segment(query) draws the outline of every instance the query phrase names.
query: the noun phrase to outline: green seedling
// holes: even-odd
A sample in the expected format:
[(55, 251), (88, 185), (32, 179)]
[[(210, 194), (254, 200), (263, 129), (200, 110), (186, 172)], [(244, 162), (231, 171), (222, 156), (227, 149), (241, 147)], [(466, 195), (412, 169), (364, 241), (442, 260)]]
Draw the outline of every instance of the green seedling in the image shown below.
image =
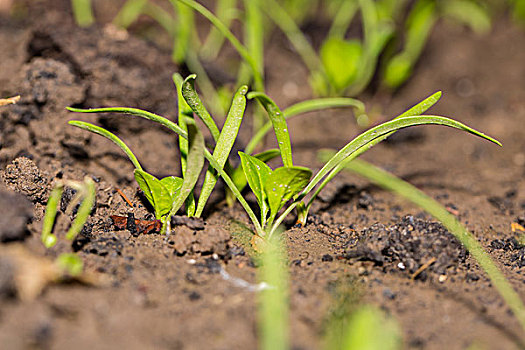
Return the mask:
[[(112, 133), (98, 126), (83, 121), (70, 121), (69, 124), (103, 136), (112, 141), (123, 150), (135, 167), (135, 178), (154, 210), (157, 218), (167, 224), (169, 216), (173, 215), (185, 204), (187, 215), (200, 217), (219, 177), (224, 179), (228, 187), (230, 200), (237, 199), (246, 208), (250, 208), (239, 192), (248, 184), (241, 167), (235, 169), (227, 161), (245, 114), (247, 87), (242, 85), (234, 97), (223, 127), (220, 130), (215, 121), (202, 102), (194, 87), (195, 75), (190, 75), (184, 81), (180, 75), (174, 74), (174, 80), (179, 98), (178, 124), (156, 114), (134, 108), (118, 107), (90, 109), (67, 108), (71, 111), (86, 113), (104, 113), (115, 112), (142, 117), (158, 123), (178, 134), (182, 173), (185, 175), (181, 178), (170, 176), (161, 180), (144, 171), (136, 156), (122, 140)], [(301, 102), (288, 108), (285, 113), (272, 121), (281, 127), (279, 137), (286, 141), (285, 150), (270, 150), (251, 156), (262, 163), (282, 154), (291, 154), (291, 149), (285, 118), (320, 109), (335, 107), (352, 107), (360, 113), (364, 113), (363, 103), (353, 99), (337, 98), (339, 99), (319, 99)], [(208, 129), (215, 143), (213, 152), (209, 152), (200, 139), (202, 137), (195, 125), (194, 115), (200, 119)], [(197, 201), (194, 196), (193, 191), (202, 167), (202, 156), (203, 151), (209, 166)], [(251, 154), (271, 127), (272, 123), (262, 128), (244, 150), (247, 155)], [(273, 108), (273, 102), (261, 94), (252, 93), (251, 96), (267, 103), (267, 108)], [(276, 199), (272, 197), (273, 215), (281, 208)], [(259, 227), (257, 231), (263, 235), (264, 231)], [(254, 220), (256, 215), (249, 210)], [(283, 198), (288, 198), (289, 194), (285, 193)], [(287, 158), (287, 166), (292, 158)]]
[(94, 17), (93, 13), (91, 0), (71, 0), (71, 3), (74, 17), (77, 24), (81, 27), (87, 27), (94, 23)]
[[(474, 235), (470, 232), (451, 214), (438, 202), (407, 182), (373, 165), (358, 159), (356, 159), (343, 165), (344, 169), (351, 171), (412, 202), (430, 214), (444, 225), (468, 250), (488, 276), (493, 284), (515, 315), (525, 331), (525, 307), (519, 296), (499, 269), (490, 257), (484, 250)], [(332, 157), (334, 152), (329, 152), (325, 151), (320, 154), (322, 160), (326, 160)]]
[[(490, 29), (491, 21), (486, 10), (474, 0), (453, 0), (447, 1), (419, 0), (414, 3), (403, 0), (360, 0), (335, 2), (324, 6), (335, 8), (332, 12), (332, 26), (318, 53), (314, 49), (300, 29), (292, 14), (276, 0), (257, 0), (261, 9), (288, 38), (310, 72), (310, 83), (315, 93), (322, 96), (331, 95), (355, 96), (361, 93), (370, 83), (382, 59), (381, 79), (383, 85), (391, 89), (399, 87), (412, 73), (413, 68), (419, 58), (431, 31), (438, 19), (443, 18), (469, 25), (476, 33), (485, 33)], [(346, 39), (346, 32), (360, 13), (363, 36), (355, 38)]]
[[(374, 127), (356, 137), (340, 150), (310, 179), (312, 173), (308, 168), (293, 166), (290, 138), (286, 121), (283, 114), (274, 102), (267, 96), (259, 92), (249, 93), (248, 98), (256, 98), (268, 112), (271, 120), (280, 150), (283, 167), (272, 171), (269, 167), (263, 166), (259, 160), (244, 153), (240, 153), (242, 165), (247, 181), (259, 204), (260, 212), (260, 221), (254, 222), (258, 235), (262, 229), (264, 237), (271, 237), (290, 212), (297, 207), (299, 222), (304, 224), (311, 204), (319, 192), (336, 174), (340, 172), (345, 164), (354, 159), (393, 133), (401, 129), (418, 125), (441, 125), (459, 129), (473, 134), (500, 145), (498, 141), (459, 122), (445, 117), (429, 115), (421, 115), (413, 112), (425, 111), (439, 99), (441, 93), (436, 93), (393, 120)], [(318, 186), (308, 202), (304, 201), (305, 197)], [(277, 214), (283, 209), (282, 214)]]
[[(41, 240), (46, 248), (52, 248), (57, 242), (57, 237), (53, 233), (58, 208), (65, 186), (70, 187), (77, 191), (70, 203), (67, 210), (71, 211), (79, 204), (76, 216), (65, 236), (66, 240), (73, 241), (80, 232), (87, 220), (95, 202), (95, 184), (89, 177), (85, 177), (84, 182), (70, 181), (61, 181), (56, 184), (51, 193), (46, 206), (45, 215), (43, 221)], [(83, 265), (82, 260), (75, 254), (69, 253), (65, 253), (58, 256), (56, 262), (58, 266), (72, 276), (77, 276), (82, 273)]]
[[(216, 168), (223, 170), (236, 137), (245, 112), (247, 87), (243, 86), (239, 89), (234, 98), (222, 130), (218, 128), (215, 122), (202, 103), (194, 88), (195, 75), (191, 75), (183, 81), (180, 76), (175, 75), (174, 79), (178, 93), (182, 98), (179, 107), (179, 124), (175, 124), (167, 119), (149, 112), (137, 109), (121, 107), (92, 109), (87, 110), (71, 108), (68, 109), (75, 112), (94, 113), (117, 112), (140, 116), (158, 123), (169, 128), (180, 136), (181, 165), (184, 174), (182, 178), (171, 176), (159, 180), (149, 173), (145, 172), (134, 154), (125, 143), (112, 133), (100, 127), (82, 121), (72, 121), (68, 124), (81, 128), (108, 138), (123, 150), (135, 167), (135, 178), (146, 197), (154, 209), (156, 217), (166, 223), (169, 217), (177, 212), (186, 201), (187, 215), (201, 216), (207, 201), (216, 183), (218, 177)], [(193, 117), (193, 113), (199, 117), (209, 129), (216, 143), (213, 154), (204, 152), (205, 147), (203, 137), (196, 125)], [(204, 155), (213, 159), (211, 167), (207, 172), (196, 207), (193, 195), (193, 190), (204, 165)]]

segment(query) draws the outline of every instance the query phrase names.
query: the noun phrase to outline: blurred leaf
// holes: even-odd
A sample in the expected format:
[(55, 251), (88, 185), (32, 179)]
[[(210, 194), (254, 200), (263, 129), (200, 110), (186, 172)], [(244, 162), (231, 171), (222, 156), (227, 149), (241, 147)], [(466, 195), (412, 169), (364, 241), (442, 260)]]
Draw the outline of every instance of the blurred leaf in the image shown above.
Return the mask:
[(362, 46), (358, 40), (345, 40), (338, 38), (330, 38), (324, 42), (320, 50), (320, 57), (328, 78), (337, 91), (341, 91), (351, 84), (355, 78), (359, 69), (359, 65), (363, 52)]
[(72, 276), (78, 276), (82, 274), (83, 270), (83, 262), (81, 258), (77, 255), (72, 253), (63, 253), (57, 257), (56, 262), (60, 270), (61, 270)]
[(386, 316), (381, 310), (371, 306), (364, 306), (354, 312), (348, 323), (342, 344), (341, 350), (392, 350), (401, 349), (402, 344), (401, 330), (397, 322), (393, 319)]

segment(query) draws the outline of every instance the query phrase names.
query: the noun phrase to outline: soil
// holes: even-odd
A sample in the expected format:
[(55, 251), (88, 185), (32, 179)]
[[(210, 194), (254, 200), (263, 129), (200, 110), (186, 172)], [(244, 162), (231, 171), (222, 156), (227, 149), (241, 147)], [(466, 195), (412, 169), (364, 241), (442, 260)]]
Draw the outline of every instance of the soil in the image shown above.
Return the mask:
[[(17, 298), (12, 282), (18, 271), (9, 254), (0, 257), (0, 343), (6, 348), (244, 349), (257, 348), (255, 283), (257, 268), (237, 238), (248, 219), (239, 205), (228, 209), (217, 189), (203, 221), (175, 217), (171, 237), (136, 227), (154, 217), (133, 180), (132, 165), (110, 141), (66, 125), (68, 120), (81, 119), (101, 124), (125, 139), (147, 170), (158, 176), (179, 173), (176, 138), (158, 125), (116, 115), (84, 116), (65, 111), (65, 106), (90, 107), (123, 105), (142, 108), (174, 119), (177, 103), (170, 75), (177, 70), (167, 50), (133, 36), (124, 38), (102, 27), (78, 29), (66, 12), (69, 1), (45, 1), (20, 8), (21, 18), (0, 17), (0, 97), (22, 95), (20, 103), (0, 108), (0, 247), (13, 247), (17, 240), (31, 255), (48, 259), (73, 250), (83, 259), (86, 273), (97, 276), (99, 283), (51, 284), (32, 300)], [(343, 173), (321, 194), (305, 227), (291, 227), (285, 233), (289, 251), (291, 322), (291, 341), (294, 349), (320, 349), (337, 285), (351, 284), (357, 303), (373, 303), (394, 316), (402, 325), (405, 349), (463, 349), (473, 345), (486, 349), (515, 349), (525, 347), (525, 338), (517, 322), (482, 270), (450, 233), (421, 210), (362, 180)], [(377, 121), (392, 117), (439, 89), (445, 94), (432, 113), (453, 117), (502, 141), (503, 148), (447, 128), (425, 127), (403, 134), (367, 153), (364, 158), (408, 180), (443, 204), (467, 226), (499, 266), (521, 297), (525, 300), (525, 247), (520, 244), (520, 230), (511, 230), (511, 223), (525, 224), (525, 55), (524, 32), (505, 20), (497, 21), (490, 35), (477, 37), (464, 28), (442, 23), (436, 27), (411, 80), (394, 95), (368, 91), (362, 97)], [(62, 238), (74, 213), (66, 208), (72, 193), (64, 195), (55, 230), (61, 243), (48, 251), (40, 244), (41, 221), (50, 189), (60, 179), (82, 180), (86, 174), (95, 180), (97, 192), (96, 206), (81, 234), (72, 244)], [(296, 163), (319, 169), (316, 150), (341, 147), (359, 131), (350, 112), (341, 110), (311, 114), (290, 121)], [(283, 37), (276, 34), (267, 50), (267, 92), (283, 107), (310, 97), (306, 71)], [(99, 2), (101, 22), (112, 17), (103, 0)], [(126, 226), (118, 229), (110, 216), (123, 216)], [(245, 142), (250, 125), (244, 125), (240, 140)], [(134, 205), (130, 207), (116, 189), (120, 189)], [(226, 70), (215, 77), (231, 76)]]

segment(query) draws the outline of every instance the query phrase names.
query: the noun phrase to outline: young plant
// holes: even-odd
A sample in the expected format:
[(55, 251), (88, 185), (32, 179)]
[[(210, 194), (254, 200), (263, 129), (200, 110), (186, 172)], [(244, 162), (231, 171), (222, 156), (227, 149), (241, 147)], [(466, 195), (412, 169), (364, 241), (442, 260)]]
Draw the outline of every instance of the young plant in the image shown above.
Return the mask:
[[(431, 30), (439, 18), (448, 18), (468, 25), (477, 33), (486, 33), (490, 28), (490, 18), (485, 9), (473, 0), (446, 1), (420, 0), (415, 2), (383, 0), (376, 1), (372, 0), (342, 1), (326, 7), (334, 7), (331, 28), (318, 53), (316, 51), (302, 32), (291, 14), (276, 0), (256, 0), (261, 8), (281, 31), (286, 35), (310, 72), (310, 83), (315, 93), (322, 96), (333, 95), (355, 96), (362, 92), (369, 84), (379, 66), (381, 56), (384, 66), (381, 70), (382, 84), (391, 89), (397, 88), (411, 75), (412, 69), (420, 56)], [(348, 29), (360, 12), (363, 34), (362, 38), (345, 39)], [(406, 20), (403, 13), (410, 13)]]
[[(231, 203), (235, 197), (246, 208), (250, 208), (239, 193), (248, 184), (241, 167), (233, 168), (227, 161), (245, 114), (247, 87), (243, 85), (236, 93), (221, 131), (202, 102), (194, 87), (195, 75), (188, 76), (184, 81), (179, 74), (173, 76), (179, 98), (178, 124), (155, 114), (135, 108), (119, 107), (88, 109), (67, 108), (71, 111), (86, 113), (102, 113), (115, 112), (138, 116), (154, 121), (168, 128), (179, 135), (179, 145), (183, 178), (170, 176), (160, 180), (144, 171), (137, 158), (125, 143), (114, 134), (98, 126), (83, 121), (70, 121), (69, 124), (103, 136), (112, 141), (123, 150), (135, 167), (134, 175), (139, 186), (154, 209), (156, 218), (167, 223), (170, 216), (175, 214), (185, 202), (186, 215), (200, 217), (219, 177), (221, 177), (227, 182)], [(292, 117), (306, 112), (333, 107), (354, 107), (359, 113), (363, 113), (364, 106), (358, 100), (339, 98), (337, 99), (319, 99), (301, 102), (288, 108), (286, 117)], [(194, 115), (200, 119), (209, 130), (215, 143), (212, 154), (204, 145), (200, 132), (195, 125)], [(195, 199), (193, 191), (203, 165), (202, 153), (210, 163), (197, 201)], [(245, 149), (246, 155), (251, 154), (266, 134), (271, 128), (270, 124), (260, 129)], [(261, 162), (267, 161), (282, 153), (276, 150), (270, 150), (251, 156)], [(264, 100), (263, 95), (254, 95)], [(276, 203), (272, 202), (274, 213)], [(260, 228), (259, 233), (264, 233)]]
[[(41, 240), (45, 247), (49, 249), (57, 243), (57, 237), (53, 233), (53, 228), (55, 224), (58, 206), (62, 196), (63, 191), (66, 186), (77, 191), (68, 206), (70, 212), (79, 204), (76, 216), (65, 236), (66, 240), (73, 241), (83, 228), (93, 207), (95, 200), (95, 185), (92, 179), (86, 176), (83, 182), (71, 181), (61, 181), (56, 184), (51, 193), (46, 206), (45, 215), (43, 221)], [(83, 269), (83, 265), (82, 261), (76, 254), (68, 253), (63, 253), (57, 257), (56, 264), (73, 276), (77, 276), (81, 274)]]
[[(259, 92), (248, 93), (248, 98), (256, 98), (268, 112), (278, 143), (283, 166), (273, 170), (255, 158), (244, 153), (240, 153), (241, 161), (247, 181), (258, 202), (260, 210), (260, 220), (254, 223), (256, 228), (262, 228), (265, 237), (271, 237), (290, 212), (297, 207), (300, 222), (305, 223), (307, 214), (313, 200), (324, 186), (342, 169), (343, 165), (357, 157), (396, 131), (405, 128), (418, 125), (442, 125), (459, 129), (473, 134), (500, 145), (498, 141), (459, 122), (445, 117), (429, 115), (420, 115), (417, 111), (425, 111), (439, 99), (440, 93), (435, 94), (395, 119), (372, 128), (356, 137), (340, 150), (311, 178), (312, 172), (308, 168), (293, 166), (290, 138), (286, 121), (283, 114), (274, 102), (267, 96)], [(318, 186), (308, 202), (304, 202), (305, 197)]]
[(188, 77), (181, 83), (181, 77), (176, 75), (174, 79), (179, 93), (188, 105), (179, 104), (179, 121), (178, 125), (162, 117), (149, 112), (131, 108), (120, 107), (91, 109), (87, 110), (70, 108), (69, 111), (89, 113), (117, 112), (140, 116), (159, 123), (173, 130), (184, 139), (180, 141), (181, 159), (183, 171), (183, 178), (171, 176), (159, 180), (152, 175), (144, 171), (136, 157), (126, 144), (115, 135), (104, 129), (88, 123), (79, 121), (70, 121), (69, 124), (102, 135), (115, 143), (124, 151), (135, 167), (134, 175), (137, 182), (154, 209), (156, 218), (166, 223), (182, 206), (186, 202), (187, 214), (200, 216), (217, 180), (217, 176), (213, 169), (208, 169), (196, 208), (194, 207), (193, 190), (196, 184), (204, 164), (204, 139), (189, 111), (193, 111), (210, 129), (213, 137), (216, 142), (213, 154), (214, 164), (222, 170), (227, 160), (245, 112), (247, 87), (241, 87), (236, 94), (221, 132), (203, 105), (193, 87), (194, 75)]

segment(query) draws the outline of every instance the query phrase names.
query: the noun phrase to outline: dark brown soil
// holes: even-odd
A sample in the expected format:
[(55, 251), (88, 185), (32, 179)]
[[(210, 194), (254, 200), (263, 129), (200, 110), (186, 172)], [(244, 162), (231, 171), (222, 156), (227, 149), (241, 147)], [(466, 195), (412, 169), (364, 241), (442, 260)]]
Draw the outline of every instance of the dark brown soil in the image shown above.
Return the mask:
[[(74, 348), (251, 349), (257, 346), (256, 307), (256, 266), (235, 238), (243, 231), (235, 221), (249, 222), (239, 206), (229, 210), (217, 195), (203, 222), (177, 218), (169, 240), (157, 233), (141, 234), (135, 229), (117, 230), (109, 216), (116, 215), (144, 220), (154, 219), (133, 179), (131, 164), (110, 141), (66, 125), (69, 119), (82, 119), (101, 124), (125, 139), (148, 171), (160, 176), (179, 173), (176, 138), (161, 127), (145, 121), (119, 116), (82, 116), (65, 111), (65, 106), (87, 107), (121, 105), (143, 108), (173, 119), (177, 109), (171, 74), (178, 69), (170, 62), (169, 52), (136, 38), (123, 39), (102, 28), (77, 29), (59, 8), (68, 2), (34, 1), (25, 19), (0, 18), (0, 97), (22, 95), (21, 103), (0, 108), (0, 241), (24, 240), (23, 246), (36, 256), (50, 258), (74, 249), (83, 258), (86, 271), (101, 278), (98, 287), (72, 283), (51, 285), (35, 300), (19, 301), (8, 283), (16, 272), (10, 259), (0, 259), (0, 344), (7, 349), (36, 348), (69, 349)], [(417, 208), (358, 178), (343, 174), (332, 182), (315, 205), (307, 226), (286, 230), (290, 267), (291, 338), (294, 349), (320, 349), (335, 286), (351, 282), (360, 302), (376, 304), (400, 321), (406, 349), (463, 349), (472, 345), (488, 349), (513, 349), (525, 347), (525, 338), (518, 323), (477, 264), (449, 233)], [(525, 301), (525, 250), (510, 223), (522, 223), (525, 215), (525, 33), (502, 20), (489, 36), (479, 37), (462, 28), (441, 24), (436, 28), (411, 81), (393, 96), (368, 93), (363, 97), (377, 121), (392, 117), (439, 89), (445, 96), (432, 113), (454, 117), (503, 141), (503, 148), (446, 128), (421, 128), (367, 153), (365, 158), (410, 181), (448, 207), (472, 231)], [(87, 174), (96, 181), (97, 197), (95, 209), (81, 235), (71, 244), (62, 239), (70, 218), (66, 196), (59, 215), (62, 225), (54, 228), (62, 243), (47, 252), (40, 242), (41, 221), (50, 187), (59, 179), (81, 180)], [(318, 168), (317, 149), (340, 147), (359, 131), (350, 112), (340, 110), (314, 114), (290, 121), (296, 163)], [(283, 107), (310, 97), (306, 71), (281, 37), (267, 48), (267, 92)], [(126, 204), (117, 187), (133, 202), (133, 208)], [(237, 277), (251, 284), (239, 284)]]

